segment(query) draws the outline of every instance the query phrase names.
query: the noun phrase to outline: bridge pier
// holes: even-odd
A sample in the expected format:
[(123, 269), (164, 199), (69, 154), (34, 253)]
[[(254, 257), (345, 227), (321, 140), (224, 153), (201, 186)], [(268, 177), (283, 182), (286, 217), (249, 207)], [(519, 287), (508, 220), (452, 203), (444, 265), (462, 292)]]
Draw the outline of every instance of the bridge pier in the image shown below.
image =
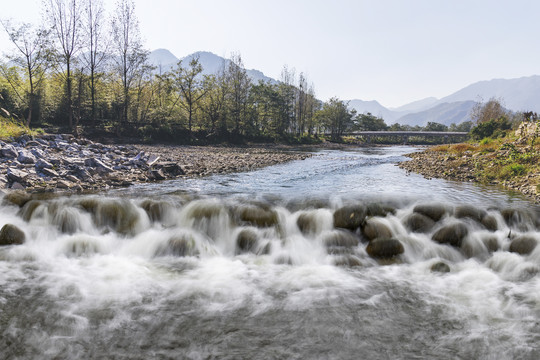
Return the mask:
[(402, 142), (405, 146), (407, 144), (409, 139), (408, 135), (403, 135), (402, 138)]

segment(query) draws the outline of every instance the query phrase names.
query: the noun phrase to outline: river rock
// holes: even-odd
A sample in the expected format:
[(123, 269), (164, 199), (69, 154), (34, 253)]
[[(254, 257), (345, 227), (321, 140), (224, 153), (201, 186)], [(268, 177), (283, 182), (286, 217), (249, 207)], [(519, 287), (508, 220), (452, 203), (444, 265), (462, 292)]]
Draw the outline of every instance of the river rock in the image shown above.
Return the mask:
[(38, 159), (35, 164), (35, 167), (37, 171), (40, 171), (46, 168), (47, 169), (51, 169), (53, 168), (53, 164), (43, 159)]
[(17, 161), (18, 161), (23, 164), (33, 164), (36, 162), (36, 158), (29, 152), (25, 150), (21, 150), (18, 154)]
[(447, 208), (443, 205), (434, 203), (435, 204), (420, 204), (415, 206), (413, 210), (415, 212), (423, 215), (428, 217), (437, 223), (447, 212)]
[(24, 220), (26, 221), (30, 221), (35, 210), (41, 205), (42, 205), (42, 201), (36, 200), (30, 200), (21, 208), (17, 214), (19, 216)]
[(528, 231), (530, 227), (536, 227), (535, 221), (533, 220), (531, 215), (523, 210), (519, 209), (515, 209), (509, 208), (511, 209), (505, 209), (501, 211), (501, 215), (502, 215), (506, 223), (509, 227), (514, 228), (521, 231)]
[(296, 222), (297, 225), (300, 230), (304, 235), (311, 234), (315, 233), (317, 229), (317, 219), (314, 213), (310, 212), (306, 212), (299, 215)]
[(382, 205), (378, 203), (369, 203), (366, 207), (366, 213), (368, 217), (384, 217), (388, 215), (389, 213), (391, 214), (395, 214), (395, 210), (392, 206)]
[(180, 257), (191, 256), (195, 256), (199, 255), (199, 251), (196, 245), (196, 242), (192, 235), (188, 234), (179, 234), (173, 236), (167, 241), (165, 245), (159, 247), (156, 252), (155, 256), (176, 256)]
[(380, 238), (370, 241), (366, 249), (367, 252), (371, 257), (381, 259), (387, 259), (392, 258), (401, 254), (404, 252), (404, 248), (402, 244), (397, 239), (391, 238)]
[(261, 227), (269, 227), (277, 225), (279, 220), (277, 214), (274, 210), (261, 208), (256, 206), (243, 206), (238, 209), (237, 213), (239, 218), (242, 222), (252, 226)]
[(531, 236), (524, 235), (518, 237), (513, 240), (510, 245), (509, 250), (511, 252), (517, 253), (521, 255), (527, 255), (531, 253), (537, 246), (538, 242), (535, 238)]
[(496, 231), (498, 230), (498, 226), (497, 219), (492, 215), (487, 215), (482, 218), (481, 223), (485, 228), (491, 231)]
[(464, 238), (468, 233), (468, 229), (465, 224), (456, 222), (448, 225), (444, 226), (434, 233), (432, 237), (433, 241), (443, 244), (447, 243), (455, 247), (460, 247)]
[(56, 171), (50, 168), (44, 167), (46, 168), (41, 169), (40, 173), (41, 172), (44, 175), (48, 177), (56, 178), (60, 176)]
[(12, 159), (16, 158), (18, 155), (18, 153), (15, 147), (11, 145), (7, 144), (1, 147), (0, 154), (4, 157)]
[(406, 217), (403, 221), (403, 223), (410, 231), (420, 233), (427, 233), (432, 230), (436, 223), (430, 218), (422, 214), (413, 212), (413, 213)]
[(370, 218), (365, 224), (362, 228), (362, 233), (369, 241), (379, 238), (392, 238), (392, 232), (389, 227), (376, 218)]
[(13, 168), (8, 168), (7, 171), (7, 178), (9, 182), (15, 182), (24, 183), (26, 178), (29, 176), (29, 173)]
[(334, 256), (333, 262), (335, 266), (344, 267), (359, 267), (363, 266), (363, 265), (360, 259), (353, 255), (348, 254), (344, 255)]
[(20, 207), (22, 207), (28, 202), (32, 199), (30, 194), (27, 193), (23, 191), (11, 191), (6, 194), (3, 199), (3, 203), (6, 203), (16, 205)]
[(460, 205), (462, 206), (457, 206), (454, 211), (454, 216), (457, 218), (469, 218), (479, 223), (481, 223), (482, 219), (487, 215), (487, 212), (484, 210), (476, 208), (470, 205)]
[(359, 228), (365, 223), (365, 219), (367, 215), (367, 211), (365, 207), (361, 205), (348, 205), (350, 206), (345, 206), (336, 210), (333, 215), (334, 221), (334, 227), (348, 229), (353, 231)]
[(446, 273), (450, 272), (450, 268), (446, 263), (442, 262), (438, 262), (434, 264), (430, 267), (431, 272), (435, 272)]
[(257, 244), (258, 234), (252, 229), (242, 229), (237, 236), (236, 241), (236, 254), (239, 254), (249, 252), (255, 252)]
[(323, 244), (327, 247), (340, 247), (349, 248), (357, 246), (359, 243), (359, 238), (353, 233), (346, 230), (335, 230), (328, 233), (322, 238)]
[(5, 224), (0, 231), (0, 246), (11, 245), (19, 245), (25, 243), (25, 233), (20, 229), (16, 226), (11, 224)]
[(174, 162), (166, 162), (168, 163), (164, 163), (160, 164), (160, 165), (164, 172), (165, 172), (173, 176), (177, 176), (184, 175), (185, 173), (179, 164), (178, 164)]

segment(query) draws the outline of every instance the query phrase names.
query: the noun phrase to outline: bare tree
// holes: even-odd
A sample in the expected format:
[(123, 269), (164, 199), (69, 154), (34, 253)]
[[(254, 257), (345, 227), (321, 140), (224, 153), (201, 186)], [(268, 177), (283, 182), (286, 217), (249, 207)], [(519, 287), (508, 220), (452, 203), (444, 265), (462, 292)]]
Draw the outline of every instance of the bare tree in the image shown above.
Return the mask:
[(15, 53), (7, 55), (8, 59), (19, 67), (27, 81), (22, 83), (17, 81), (10, 75), (5, 67), (1, 67), (4, 76), (21, 102), (26, 103), (27, 111), (25, 125), (30, 126), (33, 116), (33, 112), (37, 105), (37, 90), (43, 82), (44, 77), (49, 58), (47, 48), (47, 40), (48, 32), (42, 29), (34, 28), (29, 24), (25, 23), (18, 25), (13, 25), (8, 21), (0, 21), (16, 49)]
[(66, 88), (65, 94), (67, 102), (69, 127), (74, 134), (78, 135), (77, 125), (74, 121), (73, 92), (73, 69), (76, 62), (76, 56), (81, 47), (81, 11), (80, 0), (45, 0), (46, 15), (52, 29), (52, 33), (55, 39), (57, 47), (59, 61), (57, 63), (61, 69), (59, 73), (63, 75)]
[(100, 69), (107, 59), (108, 41), (106, 34), (106, 26), (104, 9), (102, 0), (86, 0), (83, 21), (83, 26), (85, 33), (85, 51), (82, 56), (89, 75), (89, 83), (91, 102), (91, 125), (94, 127), (96, 123), (96, 83), (98, 80)]
[(240, 54), (233, 54), (227, 68), (227, 81), (230, 87), (230, 112), (235, 125), (234, 133), (240, 134), (241, 124), (244, 129), (246, 124), (245, 124), (249, 94), (251, 87), (251, 81), (244, 67)]
[(135, 5), (133, 0), (118, 0), (112, 23), (112, 28), (114, 52), (114, 60), (116, 64), (116, 69), (120, 78), (122, 89), (122, 112), (120, 124), (124, 126), (128, 119), (130, 100), (130, 91), (138, 78), (143, 76), (148, 56), (148, 51), (144, 50), (142, 44), (139, 29), (139, 25), (135, 13)]

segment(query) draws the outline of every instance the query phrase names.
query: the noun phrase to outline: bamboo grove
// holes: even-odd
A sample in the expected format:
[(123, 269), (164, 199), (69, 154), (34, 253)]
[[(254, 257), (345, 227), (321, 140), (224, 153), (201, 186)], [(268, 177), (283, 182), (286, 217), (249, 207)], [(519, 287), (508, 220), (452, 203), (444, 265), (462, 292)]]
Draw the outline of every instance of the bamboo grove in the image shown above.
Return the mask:
[(106, 14), (102, 0), (44, 0), (45, 16), (40, 26), (16, 23), (3, 19), (2, 24), (12, 43), (12, 51), (3, 55), (0, 65), (0, 106), (4, 116), (15, 118), (29, 127), (54, 126), (77, 135), (81, 132), (101, 132), (151, 141), (169, 141), (180, 142), (264, 140), (269, 141), (309, 140), (322, 133), (337, 137), (352, 124), (354, 113), (347, 109), (347, 104), (335, 98), (324, 104), (316, 99), (314, 89), (304, 74), (295, 75), (295, 71), (284, 67), (280, 81), (254, 83), (246, 73), (240, 54), (233, 54), (216, 74), (204, 74), (201, 63), (197, 57), (179, 62), (175, 68), (163, 69), (150, 65), (149, 52), (143, 46), (133, 0), (119, 0), (111, 14)]

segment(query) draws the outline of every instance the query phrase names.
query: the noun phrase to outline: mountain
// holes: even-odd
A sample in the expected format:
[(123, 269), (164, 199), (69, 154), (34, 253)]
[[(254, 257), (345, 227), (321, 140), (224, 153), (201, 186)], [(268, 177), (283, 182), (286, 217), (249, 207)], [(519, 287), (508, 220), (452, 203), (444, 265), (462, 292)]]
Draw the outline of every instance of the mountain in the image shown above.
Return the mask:
[(524, 77), (513, 79), (497, 79), (486, 81), (481, 81), (470, 85), (450, 95), (440, 99), (438, 103), (461, 101), (469, 100), (478, 101), (487, 101), (491, 98), (498, 98), (502, 100), (504, 106), (513, 111), (531, 111), (540, 112), (540, 76), (534, 75), (535, 76)]
[(384, 119), (387, 124), (398, 123), (412, 125), (425, 125), (429, 122), (435, 122), (447, 125), (454, 123), (458, 124), (464, 121), (470, 120), (469, 113), (475, 103), (481, 101), (486, 101), (492, 98), (501, 99), (504, 107), (512, 111), (531, 111), (540, 112), (540, 76), (534, 74), (533, 76), (511, 79), (498, 79), (476, 82), (452, 94), (438, 100), (432, 97), (413, 102), (396, 108), (387, 108), (375, 101), (350, 100), (349, 105), (359, 113), (369, 112)]
[[(203, 74), (205, 75), (216, 74), (232, 61), (209, 52), (201, 51), (188, 55), (181, 59), (178, 58), (168, 50), (164, 49), (158, 49), (151, 52), (149, 56), (149, 63), (157, 67), (158, 71), (165, 72), (170, 70), (177, 66), (178, 61), (182, 61), (183, 66), (188, 66), (189, 62), (197, 56), (203, 68)], [(257, 83), (260, 81), (266, 81), (272, 83), (277, 83), (276, 80), (266, 76), (261, 71), (254, 69), (246, 69), (246, 73), (251, 79), (253, 83)]]
[(407, 125), (416, 126), (416, 125), (425, 126), (429, 122), (434, 122), (443, 124), (449, 126), (453, 123), (458, 124), (470, 120), (470, 115), (471, 110), (476, 103), (475, 101), (457, 101), (459, 102), (444, 103), (438, 104), (426, 110), (407, 114), (397, 119), (396, 122), (403, 125)]
[(387, 123), (394, 123), (397, 118), (401, 117), (404, 113), (391, 110), (385, 107), (378, 102), (374, 100), (370, 101), (365, 101), (357, 99), (349, 100), (349, 107), (354, 109), (360, 114), (370, 113), (375, 116), (383, 118)]
[(422, 111), (428, 109), (433, 106), (438, 102), (438, 99), (434, 97), (429, 97), (424, 99), (412, 102), (408, 104), (401, 106), (397, 108), (389, 108), (390, 110), (398, 112), (413, 112)]

